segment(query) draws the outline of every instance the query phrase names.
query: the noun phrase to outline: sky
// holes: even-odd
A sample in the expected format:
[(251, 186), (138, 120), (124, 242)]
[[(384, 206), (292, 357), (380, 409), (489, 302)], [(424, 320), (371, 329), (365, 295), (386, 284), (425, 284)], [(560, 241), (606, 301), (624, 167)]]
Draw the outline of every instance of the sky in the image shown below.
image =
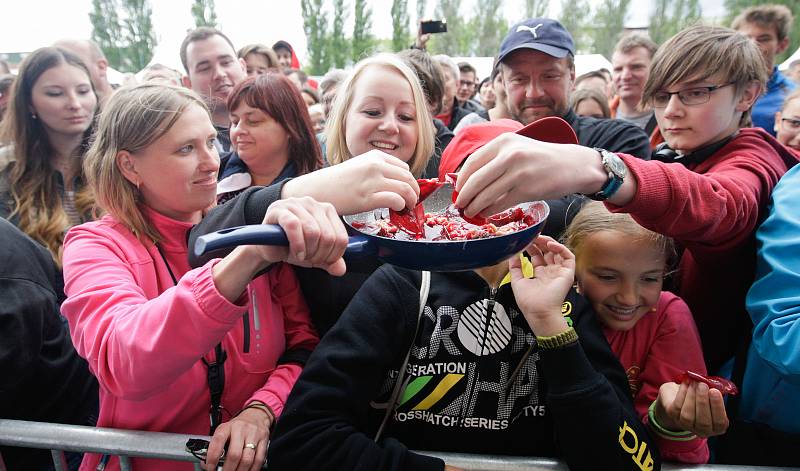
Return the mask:
[[(3, 0), (6, 5), (3, 9), (3, 20), (0, 29), (0, 52), (28, 52), (62, 38), (89, 38), (92, 29), (88, 14), (91, 10), (91, 0)], [(302, 63), (305, 56), (306, 42), (303, 30), (300, 0), (216, 0), (216, 9), (219, 27), (237, 47), (252, 43), (263, 43), (269, 45), (280, 39), (288, 41), (297, 51)], [(180, 69), (178, 53), (181, 42), (187, 30), (194, 26), (190, 11), (192, 0), (150, 0), (158, 43), (155, 53), (155, 61)], [(370, 4), (373, 11), (373, 33), (380, 38), (391, 37), (391, 0), (371, 0)], [(627, 26), (646, 26), (651, 7), (651, 0), (632, 0)], [(704, 14), (714, 16), (724, 15), (723, 0), (702, 0)], [(505, 0), (505, 17), (515, 19), (522, 8), (523, 0)], [(463, 0), (465, 16), (472, 16), (476, 0)], [(557, 16), (559, 12), (559, 1), (551, 0), (549, 16)], [(409, 0), (409, 13), (413, 22), (416, 15), (416, 0)], [(432, 16), (436, 0), (427, 0), (428, 16)], [(352, 7), (353, 0), (345, 1)], [(590, 0), (591, 4), (600, 0)]]

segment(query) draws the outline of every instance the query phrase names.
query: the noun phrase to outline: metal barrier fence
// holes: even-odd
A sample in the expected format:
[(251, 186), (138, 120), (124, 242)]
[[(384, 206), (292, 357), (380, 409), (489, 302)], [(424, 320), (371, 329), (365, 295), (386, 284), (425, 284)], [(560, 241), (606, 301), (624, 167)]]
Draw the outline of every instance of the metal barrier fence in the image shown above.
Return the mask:
[[(168, 433), (136, 431), (0, 419), (0, 445), (31, 448), (48, 449), (52, 452), (57, 471), (66, 470), (63, 451), (100, 453), (119, 456), (123, 470), (131, 470), (130, 457), (143, 457), (177, 461), (193, 462), (196, 470), (201, 469), (195, 458), (185, 450), (186, 441), (191, 438), (209, 439), (210, 437)], [(432, 452), (424, 451), (423, 454), (441, 458), (450, 465), (473, 471), (568, 471), (567, 466), (562, 462), (553, 459)], [(756, 469), (766, 471), (786, 471), (799, 468), (791, 468), (713, 465), (686, 465), (666, 463), (661, 468), (667, 471), (740, 471)], [(0, 471), (6, 470), (0, 458)]]

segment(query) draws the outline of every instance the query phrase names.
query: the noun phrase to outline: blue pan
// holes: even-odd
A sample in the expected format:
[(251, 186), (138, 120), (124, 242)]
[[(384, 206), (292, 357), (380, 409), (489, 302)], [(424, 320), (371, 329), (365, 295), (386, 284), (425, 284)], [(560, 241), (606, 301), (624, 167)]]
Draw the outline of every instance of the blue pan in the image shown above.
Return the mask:
[[(343, 217), (351, 234), (345, 254), (347, 258), (365, 256), (374, 256), (387, 263), (415, 270), (442, 271), (462, 271), (494, 265), (521, 251), (541, 233), (549, 213), (549, 208), (545, 202), (539, 201), (517, 205), (527, 213), (532, 214), (536, 223), (526, 229), (497, 237), (460, 241), (403, 240), (387, 238), (355, 228), (352, 223), (365, 224), (387, 215), (388, 209), (381, 209)], [(223, 230), (198, 237), (193, 249), (196, 257), (218, 249), (241, 245), (289, 245), (282, 227), (275, 225), (247, 225)], [(423, 201), (425, 212), (440, 212), (451, 203), (452, 186), (445, 185)]]

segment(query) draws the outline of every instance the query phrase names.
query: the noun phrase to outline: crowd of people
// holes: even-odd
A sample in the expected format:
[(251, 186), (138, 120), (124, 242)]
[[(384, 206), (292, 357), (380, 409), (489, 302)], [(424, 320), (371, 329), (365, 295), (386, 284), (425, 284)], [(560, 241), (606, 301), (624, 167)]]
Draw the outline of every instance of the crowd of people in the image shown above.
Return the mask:
[[(15, 75), (0, 76), (0, 232), (5, 243), (0, 248), (0, 364), (8, 374), (0, 387), (1, 418), (211, 436), (202, 464), (207, 469), (239, 470), (276, 469), (421, 469), (458, 471), (457, 466), (411, 450), (556, 457), (573, 469), (660, 469), (662, 462), (799, 465), (800, 427), (800, 275), (797, 197), (800, 181), (800, 89), (774, 62), (788, 46), (793, 16), (784, 6), (762, 5), (745, 9), (730, 26), (689, 26), (659, 46), (642, 34), (623, 35), (611, 57), (612, 68), (575, 76), (573, 36), (556, 20), (535, 17), (513, 25), (500, 45), (490, 77), (480, 77), (472, 65), (425, 51), (430, 34), (420, 34), (405, 52), (373, 54), (345, 70), (331, 70), (317, 82), (302, 71), (297, 55), (286, 41), (235, 48), (223, 31), (203, 26), (188, 33), (179, 50), (182, 72), (155, 63), (139, 74), (141, 82), (112, 87), (107, 78), (108, 63), (96, 43), (68, 38), (27, 54)], [(386, 264), (373, 255), (345, 259), (349, 235), (341, 216), (387, 208), (398, 211), (417, 205), (420, 178), (440, 178), (457, 172), (455, 204), (467, 218), (495, 214), (523, 202), (545, 200), (550, 210), (543, 234), (504, 262), (461, 272), (417, 271)], [(244, 245), (199, 256), (191, 250), (200, 236), (239, 225), (279, 224), (289, 246)], [(1, 457), (8, 470), (53, 470), (51, 455), (43, 450), (1, 447)], [(70, 470), (120, 470), (116, 455), (67, 453)], [(191, 464), (135, 457), (134, 470), (191, 468)], [(550, 133), (553, 117), (575, 132), (567, 141)], [(724, 377), (739, 387), (731, 394)]]

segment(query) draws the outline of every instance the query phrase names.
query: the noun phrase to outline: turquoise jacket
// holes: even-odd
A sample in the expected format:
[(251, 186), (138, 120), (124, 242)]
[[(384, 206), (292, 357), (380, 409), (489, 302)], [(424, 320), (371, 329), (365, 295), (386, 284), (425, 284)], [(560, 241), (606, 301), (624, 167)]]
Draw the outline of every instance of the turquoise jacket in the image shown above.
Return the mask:
[(753, 337), (742, 387), (742, 396), (739, 411), (740, 418), (770, 425), (773, 429), (800, 434), (800, 204), (800, 165), (796, 165), (785, 174), (773, 191), (769, 215), (757, 232), (758, 254), (756, 279), (747, 296), (747, 307), (754, 324)]

